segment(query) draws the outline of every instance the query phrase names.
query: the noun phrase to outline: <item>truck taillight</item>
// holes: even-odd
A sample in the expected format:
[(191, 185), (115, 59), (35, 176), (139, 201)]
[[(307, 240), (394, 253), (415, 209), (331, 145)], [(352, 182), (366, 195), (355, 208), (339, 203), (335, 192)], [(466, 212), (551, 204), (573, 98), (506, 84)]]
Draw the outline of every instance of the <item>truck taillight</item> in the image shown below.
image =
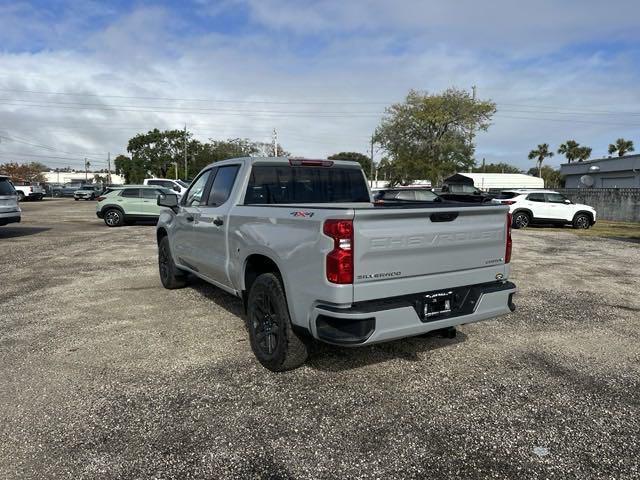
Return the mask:
[(329, 219), (324, 222), (323, 229), (324, 234), (332, 238), (334, 242), (334, 249), (326, 255), (326, 277), (329, 282), (337, 284), (353, 284), (353, 220), (347, 220)]
[(507, 222), (506, 231), (506, 245), (505, 260), (505, 264), (510, 263), (512, 251), (512, 240), (511, 231), (512, 221), (512, 217), (511, 213), (507, 213), (507, 217), (506, 222)]
[(33, 192), (33, 188), (31, 185), (29, 188), (29, 192)]

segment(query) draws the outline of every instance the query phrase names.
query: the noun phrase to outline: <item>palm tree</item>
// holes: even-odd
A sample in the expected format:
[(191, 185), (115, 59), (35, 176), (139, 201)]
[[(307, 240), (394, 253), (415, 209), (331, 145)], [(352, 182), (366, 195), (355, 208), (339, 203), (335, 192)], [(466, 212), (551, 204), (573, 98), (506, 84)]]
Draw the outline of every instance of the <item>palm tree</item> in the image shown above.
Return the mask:
[(566, 157), (568, 162), (570, 163), (577, 158), (577, 150), (579, 147), (579, 143), (574, 140), (567, 140), (565, 143), (561, 144), (558, 149), (557, 153), (562, 154)]
[(584, 146), (576, 148), (576, 159), (580, 162), (587, 160), (591, 155), (592, 151), (592, 148)]
[(542, 178), (542, 171), (541, 173), (542, 164), (545, 158), (551, 157), (555, 154), (551, 151), (549, 151), (549, 146), (546, 142), (538, 145), (536, 150), (530, 151), (528, 157), (531, 160), (536, 159), (538, 169), (539, 177)]
[(613, 153), (617, 152), (619, 157), (623, 157), (626, 153), (634, 151), (633, 141), (629, 140), (625, 140), (624, 138), (618, 138), (614, 144), (610, 144), (608, 150), (609, 154), (613, 154)]

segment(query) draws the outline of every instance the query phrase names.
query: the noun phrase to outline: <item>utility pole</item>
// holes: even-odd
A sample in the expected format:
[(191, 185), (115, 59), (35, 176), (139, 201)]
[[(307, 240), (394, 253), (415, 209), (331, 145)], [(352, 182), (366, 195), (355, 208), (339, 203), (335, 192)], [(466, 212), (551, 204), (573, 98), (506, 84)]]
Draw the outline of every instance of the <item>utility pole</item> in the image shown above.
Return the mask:
[(108, 152), (108, 167), (107, 180), (108, 184), (110, 184), (112, 183), (111, 174), (111, 169), (110, 156), (110, 152)]
[(274, 127), (273, 132), (273, 143), (274, 153), (274, 157), (278, 157), (278, 146), (277, 131)]
[(185, 181), (187, 180), (188, 176), (187, 152), (187, 131), (186, 124), (185, 122), (184, 131), (184, 161), (185, 177)]
[(175, 168), (175, 178), (177, 181), (178, 177), (178, 162), (171, 162), (174, 164)]
[(88, 181), (88, 162), (86, 157), (84, 158), (85, 174), (85, 181)]
[(370, 174), (370, 188), (373, 188), (374, 167), (374, 138), (372, 134), (371, 140), (370, 161), (371, 159)]
[[(474, 128), (473, 123), (470, 128), (469, 135), (469, 145), (470, 149), (474, 148), (473, 147)], [(472, 85), (472, 100), (475, 107), (477, 89), (476, 85)], [(471, 150), (470, 151), (470, 155), (471, 154)]]

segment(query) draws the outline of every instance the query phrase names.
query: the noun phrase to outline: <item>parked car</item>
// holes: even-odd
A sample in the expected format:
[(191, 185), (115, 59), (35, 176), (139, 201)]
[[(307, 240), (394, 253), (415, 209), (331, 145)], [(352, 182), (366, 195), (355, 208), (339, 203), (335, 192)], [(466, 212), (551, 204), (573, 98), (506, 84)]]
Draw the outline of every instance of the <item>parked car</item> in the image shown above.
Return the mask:
[(103, 220), (108, 227), (116, 227), (137, 221), (146, 221), (157, 220), (161, 210), (156, 201), (159, 194), (164, 195), (174, 193), (173, 191), (160, 187), (140, 185), (127, 185), (122, 188), (113, 190), (97, 198), (96, 211), (96, 215)]
[(66, 183), (62, 188), (61, 192), (61, 196), (66, 197), (73, 197), (76, 191), (83, 187), (85, 185), (82, 183), (77, 183), (73, 182), (75, 183)]
[(363, 173), (358, 162), (275, 158), (243, 158), (217, 162), (201, 170), (181, 200), (173, 193), (158, 197), (158, 205), (163, 206), (157, 226), (160, 280), (167, 290), (186, 286), (188, 272), (244, 300), (251, 348), (262, 365), (275, 372), (295, 368), (306, 360), (308, 339), (317, 339), (331, 344), (357, 346), (392, 340), (496, 317), (514, 310), (515, 285), (508, 281), (511, 244), (508, 208), (502, 205), (431, 202), (374, 206)]
[(524, 228), (534, 223), (557, 224), (569, 224), (578, 229), (587, 229), (595, 224), (597, 216), (596, 211), (592, 206), (574, 203), (562, 194), (549, 190), (504, 190), (492, 202), (508, 205), (512, 214), (514, 228)]
[(446, 200), (468, 203), (484, 203), (491, 202), (493, 195), (486, 193), (471, 185), (457, 184), (450, 184), (452, 185), (444, 184), (437, 193), (441, 197)]
[(39, 201), (42, 200), (45, 194), (44, 188), (38, 184), (34, 182), (24, 181), (17, 181), (12, 183), (18, 195), (18, 201), (31, 200), (35, 200)]
[(17, 223), (21, 221), (21, 210), (18, 204), (18, 194), (8, 176), (0, 175), (0, 227), (12, 223)]
[(383, 204), (415, 202), (441, 202), (444, 200), (440, 197), (429, 188), (411, 187), (396, 187), (394, 188), (390, 188), (380, 189), (373, 192), (374, 203), (379, 205)]
[(177, 180), (162, 178), (151, 178), (149, 179), (144, 179), (143, 182), (144, 185), (154, 186), (158, 186), (166, 188), (172, 190), (180, 196), (182, 196), (187, 189), (189, 184), (181, 180)]
[(79, 189), (74, 192), (74, 200), (78, 200), (82, 199), (87, 200), (94, 200), (102, 193), (102, 189), (96, 185), (85, 185)]
[(45, 196), (54, 197), (61, 197), (62, 195), (62, 191), (64, 186), (63, 184), (49, 183), (44, 184)]

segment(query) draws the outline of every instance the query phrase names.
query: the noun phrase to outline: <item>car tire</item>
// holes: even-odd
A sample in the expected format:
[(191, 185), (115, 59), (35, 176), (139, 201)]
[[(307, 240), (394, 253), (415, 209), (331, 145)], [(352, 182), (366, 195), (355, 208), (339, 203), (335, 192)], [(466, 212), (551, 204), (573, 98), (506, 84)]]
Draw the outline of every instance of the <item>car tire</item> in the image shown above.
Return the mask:
[(574, 217), (572, 224), (573, 224), (573, 228), (578, 229), (586, 229), (590, 228), (591, 224), (591, 220), (588, 214), (579, 214)]
[(274, 372), (290, 370), (300, 367), (306, 360), (308, 356), (308, 349), (306, 344), (293, 330), (283, 287), (280, 278), (272, 273), (265, 273), (258, 276), (252, 285), (249, 293), (247, 307), (247, 325), (249, 333), (251, 348), (258, 361), (267, 369)]
[(169, 289), (176, 289), (183, 288), (187, 283), (187, 274), (176, 266), (171, 254), (168, 236), (164, 236), (160, 241), (158, 247), (158, 259), (159, 271), (161, 282), (164, 288)]
[(74, 196), (74, 201), (78, 201), (80, 199), (75, 197)]
[(531, 215), (526, 212), (518, 212), (513, 215), (512, 223), (512, 227), (515, 229), (525, 228), (531, 224)]
[(18, 201), (21, 202), (25, 201), (25, 196), (23, 192), (19, 191), (17, 193)]
[(107, 226), (112, 227), (118, 227), (124, 225), (124, 216), (123, 212), (119, 210), (114, 208), (109, 208), (104, 213), (104, 221)]

